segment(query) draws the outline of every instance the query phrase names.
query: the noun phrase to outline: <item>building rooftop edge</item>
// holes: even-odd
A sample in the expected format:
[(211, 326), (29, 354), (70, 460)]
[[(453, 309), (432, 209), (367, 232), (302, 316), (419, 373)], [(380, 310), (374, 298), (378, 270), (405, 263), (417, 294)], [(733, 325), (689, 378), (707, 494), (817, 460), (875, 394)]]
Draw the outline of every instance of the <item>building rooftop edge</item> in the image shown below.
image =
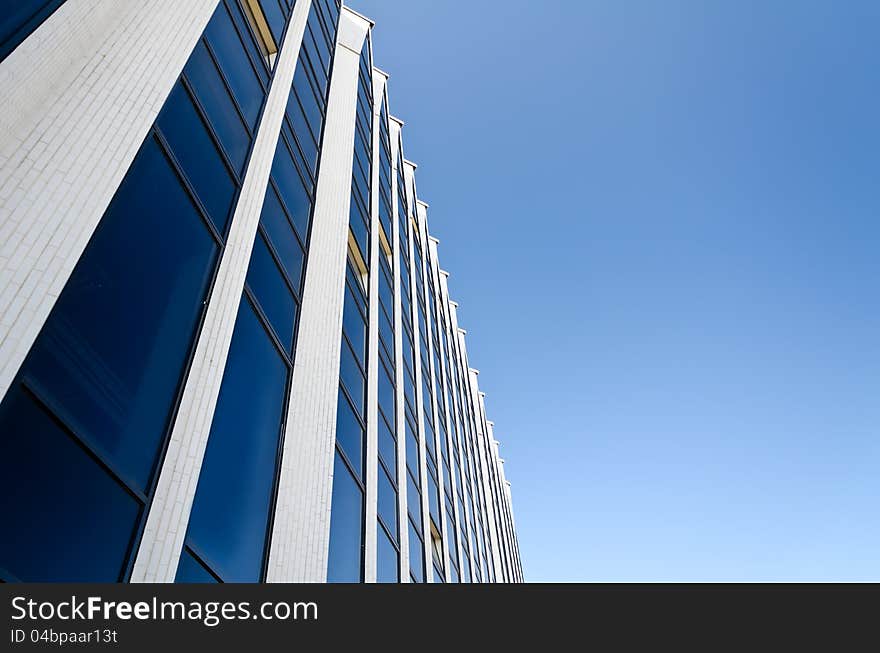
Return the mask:
[(365, 16), (352, 8), (343, 2), (342, 9), (355, 16), (367, 22), (371, 28), (375, 25), (375, 21)]

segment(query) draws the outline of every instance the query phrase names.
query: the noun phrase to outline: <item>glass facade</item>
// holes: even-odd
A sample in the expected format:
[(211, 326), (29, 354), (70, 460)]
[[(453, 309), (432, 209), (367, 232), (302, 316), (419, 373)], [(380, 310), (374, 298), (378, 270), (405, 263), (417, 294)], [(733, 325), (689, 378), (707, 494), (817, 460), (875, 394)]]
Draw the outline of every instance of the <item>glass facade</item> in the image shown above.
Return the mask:
[[(220, 0), (157, 116), (0, 403), (0, 457), (6, 464), (0, 479), (0, 521), (15, 525), (13, 537), (0, 538), (0, 581), (129, 581), (132, 577), (160, 476), (190, 464), (168, 453), (171, 434), (198, 365), (191, 365), (209, 306), (223, 305), (228, 350), (212, 385), (216, 398), (200, 436), (205, 448), (188, 490), (193, 505), (178, 529), (184, 544), (166, 579), (192, 583), (266, 582), (287, 440), (298, 437), (293, 427), (294, 369), (314, 351), (299, 342), (299, 324), (307, 319), (306, 278), (330, 254), (311, 247), (318, 183), (326, 166), (348, 179), (349, 163), (324, 154), (325, 120), (334, 102), (355, 102), (347, 214), (344, 283), (338, 300), (343, 324), (326, 335), (339, 345), (339, 370), (330, 376), (337, 415), (328, 438), (329, 518), (313, 539), (324, 542), (329, 582), (494, 582), (522, 580), (509, 492), (482, 401), (428, 228), (426, 206), (417, 199), (414, 166), (404, 160), (400, 125), (390, 114), (385, 75), (373, 68), (369, 26), (359, 54), (355, 93), (334, 98), (330, 90), (340, 20), (356, 20), (334, 0), (313, 0), (298, 13), (303, 40), (284, 44), (297, 5), (291, 0)], [(249, 256), (242, 253), (239, 202), (245, 205), (254, 143), (275, 143), (267, 183), (247, 201), (263, 200)], [(0, 60), (7, 55), (63, 2), (23, 2), (0, 14)], [(217, 303), (214, 280), (232, 259), (245, 282), (242, 292)], [(297, 48), (290, 89), (273, 86), (281, 51)], [(282, 124), (268, 142), (260, 134), (270, 90)]]
[[(40, 418), (45, 445), (41, 449), (53, 455), (71, 445), (71, 467), (64, 476), (48, 474), (40, 457), (23, 458), (4, 478), (26, 496), (55, 487), (53, 495), (71, 503), (64, 512), (103, 541), (102, 548), (82, 548), (82, 557), (50, 550), (57, 537), (37, 544), (38, 525), (22, 528), (23, 538), (4, 538), (0, 565), (9, 579), (122, 581), (130, 571), (133, 550), (154, 488), (157, 469), (235, 201), (242, 179), (242, 167), (253, 133), (243, 121), (233, 128), (243, 102), (261, 107), (266, 89), (257, 82), (246, 96), (232, 94), (230, 81), (249, 69), (255, 81), (261, 61), (251, 61), (246, 43), (255, 39), (237, 2), (221, 2), (58, 300), (0, 408), (0, 430), (3, 448), (13, 447), (30, 432), (26, 414)], [(102, 483), (106, 489), (89, 500), (73, 501), (65, 486), (94, 487)], [(102, 556), (101, 573), (85, 572), (96, 555)], [(13, 502), (3, 502), (4, 513), (25, 509)], [(105, 519), (106, 509), (119, 511), (119, 519)], [(39, 519), (40, 511), (29, 511), (25, 523)], [(4, 452), (4, 460), (16, 460), (12, 450)]]
[[(291, 88), (236, 321), (233, 337), (186, 535), (185, 550), (176, 580), (183, 582), (202, 577), (191, 573), (193, 565), (201, 566), (203, 572), (223, 582), (258, 582), (264, 578), (291, 370), (295, 354), (295, 336), (310, 227), (318, 150), (326, 109), (332, 46), (339, 16), (328, 9), (332, 4), (319, 1), (311, 6)], [(280, 39), (280, 26), (287, 21), (290, 8), (264, 1), (264, 10), (271, 4), (279, 22), (272, 35)]]

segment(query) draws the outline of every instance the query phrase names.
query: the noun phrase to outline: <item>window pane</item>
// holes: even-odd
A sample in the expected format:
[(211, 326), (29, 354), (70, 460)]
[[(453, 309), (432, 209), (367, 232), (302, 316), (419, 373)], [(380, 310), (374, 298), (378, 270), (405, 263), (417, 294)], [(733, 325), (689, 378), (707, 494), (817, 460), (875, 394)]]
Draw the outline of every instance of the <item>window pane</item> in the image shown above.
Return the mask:
[[(315, 144), (319, 142), (321, 134), (322, 114), (314, 93), (309, 84), (304, 62), (301, 61), (296, 70), (294, 75), (293, 86), (307, 124), (308, 134), (303, 134), (297, 133), (298, 138), (311, 138)], [(310, 169), (314, 170), (313, 162), (309, 162), (313, 165)]]
[(247, 300), (242, 298), (194, 502), (187, 536), (215, 573), (227, 582), (256, 582), (260, 580), (275, 474), (275, 470), (288, 370)]
[(466, 583), (470, 583), (472, 582), (469, 559), (467, 550), (466, 549), (462, 558), (462, 582)]
[(407, 502), (408, 512), (417, 523), (422, 524), (421, 497), (418, 487), (413, 480), (411, 475), (407, 474)]
[(49, 401), (58, 406), (75, 431), (99, 449), (123, 477), (145, 491), (166, 427), (167, 420), (185, 365), (215, 259), (216, 245), (154, 139), (147, 139), (63, 291), (23, 367), (23, 374), (36, 382)]
[(268, 62), (265, 57), (264, 50), (262, 43), (262, 38), (258, 36), (255, 27), (248, 18), (246, 18), (240, 10), (233, 9), (232, 17), (234, 22), (243, 38), (244, 44), (251, 57), (252, 62), (254, 62), (258, 75), (265, 85), (269, 81), (268, 67)]
[(284, 212), (274, 190), (270, 186), (267, 191), (261, 218), (261, 222), (290, 280), (297, 292), (300, 292), (304, 260), (304, 253)]
[(383, 413), (388, 417), (393, 417), (395, 414), (395, 403), (394, 394), (395, 390), (392, 382), (384, 365), (379, 364), (378, 387), (379, 405)]
[(267, 246), (262, 234), (257, 233), (247, 275), (247, 282), (257, 299), (283, 346), (290, 352), (293, 341), (293, 330), (296, 308), (289, 288), (284, 281), (282, 275)]
[(286, 18), (277, 0), (261, 0), (260, 4), (270, 28), (276, 43), (280, 46), (286, 20)]
[(397, 466), (396, 441), (392, 434), (386, 421), (380, 416), (378, 423), (378, 446), (379, 454), (387, 467), (392, 474), (396, 473)]
[(379, 334), (388, 356), (389, 360), (393, 360), (394, 346), (394, 337), (393, 328), (384, 309), (379, 312)]
[(336, 431), (336, 442), (344, 452), (359, 478), (363, 478), (362, 466), (364, 439), (364, 431), (344, 393), (340, 390), (338, 394), (338, 401)]
[(308, 78), (311, 82), (315, 92), (322, 107), (325, 106), (323, 100), (327, 86), (327, 75), (320, 64), (320, 59), (317, 53), (317, 47), (307, 28), (302, 42), (303, 46), (300, 55), (300, 63), (308, 61)]
[(395, 489), (384, 470), (380, 466), (378, 476), (378, 513), (393, 536), (396, 537), (398, 530), (398, 515), (397, 494)]
[(440, 522), (440, 514), (438, 488), (436, 481), (430, 473), (427, 476), (429, 510), (429, 511), (436, 524)]
[(378, 547), (377, 554), (377, 583), (399, 583), (399, 562), (398, 553), (382, 526), (377, 524), (377, 543)]
[(264, 96), (263, 90), (252, 65), (224, 4), (221, 2), (206, 29), (206, 36), (229, 82), (235, 97), (251, 129), (255, 128)]
[(314, 179), (316, 168), (318, 147), (309, 132), (306, 122), (295, 93), (291, 93), (288, 102), (288, 108), (286, 114), (290, 123), (290, 127), (295, 137), (291, 142), (292, 147), (297, 147), (302, 157), (306, 169)]
[(368, 244), (369, 236), (367, 227), (358, 204), (355, 200), (353, 192), (350, 202), (349, 221), (349, 225), (353, 234), (359, 250), (362, 257), (365, 262), (369, 262), (369, 255)]
[(311, 206), (311, 200), (292, 159), (289, 151), (283, 140), (279, 139), (272, 167), (272, 177), (275, 181), (284, 204), (293, 221), (295, 227), (301, 239), (305, 242), (308, 232), (309, 213)]
[(411, 521), (409, 521), (409, 549), (410, 569), (412, 577), (418, 582), (424, 582), (424, 570), (423, 545)]
[(188, 550), (184, 548), (181, 555), (175, 579), (175, 583), (217, 583), (217, 581), (205, 568), (198, 560), (196, 560)]
[(332, 497), (332, 503), (328, 560), (328, 582), (356, 583), (361, 581), (362, 549), (363, 496), (361, 490), (337, 452), (335, 458)]
[(418, 444), (416, 437), (408, 420), (405, 420), (406, 438), (405, 442), (406, 450), (406, 461), (407, 465), (414, 473), (419, 469), (419, 455)]
[(325, 73), (329, 73), (330, 52), (324, 33), (320, 28), (318, 16), (314, 7), (308, 18), (308, 27), (314, 37), (314, 41), (319, 49), (320, 64), (315, 62), (316, 65), (321, 65)]
[(365, 409), (365, 385), (363, 375), (347, 342), (343, 338), (341, 346), (340, 377), (352, 400), (358, 413), (363, 417)]
[[(393, 289), (389, 278), (385, 273), (379, 274), (379, 294), (381, 302), (389, 316), (393, 315), (393, 308), (394, 304), (393, 299)], [(381, 257), (385, 257), (383, 253)]]
[(218, 72), (203, 42), (199, 41), (185, 68), (185, 73), (193, 88), (234, 167), (241, 175), (245, 163), (250, 143), (250, 139)]
[(170, 145), (172, 150), (215, 226), (221, 235), (225, 232), (235, 190), (234, 183), (215, 145), (184, 87), (178, 82), (173, 88), (157, 120), (157, 124)]
[(140, 504), (82, 450), (20, 386), (13, 386), (0, 407), (0, 460), (4, 464), (0, 479), (0, 522), (8, 529), (0, 539), (0, 568), (4, 568), (24, 582), (115, 582), (119, 580), (139, 513)]
[(360, 361), (366, 361), (366, 326), (363, 316), (358, 307), (359, 305), (353, 294), (352, 289), (346, 284), (343, 315), (343, 330), (356, 354)]

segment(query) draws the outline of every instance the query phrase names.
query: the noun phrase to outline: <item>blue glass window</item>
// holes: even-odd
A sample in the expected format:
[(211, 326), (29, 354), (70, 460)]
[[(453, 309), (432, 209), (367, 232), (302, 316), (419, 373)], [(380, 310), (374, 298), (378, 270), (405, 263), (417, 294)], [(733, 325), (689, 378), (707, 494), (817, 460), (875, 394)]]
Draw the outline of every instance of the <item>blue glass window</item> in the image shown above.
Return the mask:
[(408, 525), (409, 539), (409, 548), (410, 570), (411, 575), (414, 581), (419, 583), (424, 582), (424, 555), (423, 544), (413, 523), (410, 520)]
[(289, 122), (295, 137), (294, 140), (307, 170), (313, 179), (316, 171), (318, 148), (316, 142), (312, 136), (297, 97), (297, 93), (293, 92), (289, 95), (287, 114)]
[(270, 186), (267, 191), (261, 217), (261, 222), (296, 293), (300, 293), (304, 263), (304, 252), (284, 211), (274, 189)]
[(384, 310), (380, 313), (379, 328), (379, 332), (386, 349), (389, 359), (393, 358), (394, 346), (394, 331), (392, 323), (388, 314)]
[(22, 370), (79, 436), (97, 448), (134, 487), (146, 491), (201, 310), (218, 250), (198, 212), (154, 140), (147, 139), (56, 304)]
[(405, 437), (406, 457), (406, 462), (411, 471), (416, 472), (419, 468), (419, 450), (417, 437), (408, 419), (405, 422), (406, 439)]
[(205, 32), (207, 39), (219, 62), (220, 66), (229, 82), (233, 94), (251, 130), (255, 129), (264, 97), (264, 91), (250, 59), (245, 52), (244, 46), (234, 25), (225, 3), (221, 2), (208, 25)]
[(346, 455), (350, 464), (359, 478), (363, 478), (362, 471), (364, 430), (360, 421), (356, 415), (344, 393), (340, 389), (338, 397), (336, 432), (336, 440), (338, 445)]
[(378, 383), (378, 391), (379, 405), (383, 413), (388, 417), (393, 419), (395, 412), (394, 385), (384, 364), (379, 366)]
[[(306, 76), (305, 68), (301, 65), (299, 65), (294, 75), (293, 86), (299, 101), (299, 105), (304, 116), (309, 130), (307, 134), (297, 134), (298, 138), (309, 138), (316, 144), (320, 137), (320, 130), (323, 116), (317, 100)], [(294, 113), (289, 107), (288, 113)]]
[(182, 552), (175, 579), (175, 583), (216, 583), (218, 582), (200, 562), (185, 547)]
[(344, 339), (341, 346), (340, 377), (359, 414), (363, 415), (365, 406), (365, 383), (363, 374), (350, 348)]
[(399, 561), (398, 552), (394, 545), (381, 525), (377, 525), (377, 583), (399, 583)]
[(256, 237), (247, 275), (247, 282), (280, 341), (289, 352), (292, 347), (296, 308), (293, 297), (261, 233)]
[(204, 44), (200, 41), (194, 50), (185, 69), (186, 76), (192, 85), (195, 93), (205, 110), (209, 119), (234, 167), (238, 173), (242, 175), (250, 143), (250, 137), (241, 119), (217, 69)]
[(28, 582), (115, 582), (120, 580), (127, 552), (140, 511), (140, 504), (66, 433), (51, 416), (18, 386), (11, 389), (0, 407), (0, 420), (3, 436), (0, 440), (0, 460), (5, 461), (0, 476), (0, 521), (9, 528), (0, 539), (0, 566), (15, 576), (7, 579)]
[[(315, 38), (315, 42), (318, 47), (318, 54), (320, 58), (320, 65), (323, 69), (325, 74), (329, 74), (330, 58), (330, 51), (324, 34), (320, 27), (318, 15), (315, 11), (311, 11), (307, 23), (309, 29)], [(319, 64), (316, 61), (316, 66)]]
[(440, 515), (439, 492), (437, 483), (433, 476), (429, 473), (427, 476), (429, 511), (436, 525), (440, 523)]
[(225, 232), (235, 192), (234, 182), (204, 124), (198, 114), (188, 93), (179, 81), (173, 88), (157, 120), (157, 124), (172, 150), (221, 236)]
[(311, 199), (302, 179), (298, 173), (290, 153), (282, 138), (278, 144), (273, 162), (271, 175), (277, 185), (280, 196), (289, 214), (300, 237), (304, 243), (308, 232), (308, 223), (311, 206)]
[(366, 325), (363, 317), (359, 309), (359, 304), (351, 287), (346, 283), (343, 316), (343, 330), (359, 360), (366, 361)]
[(335, 457), (332, 498), (332, 505), (330, 531), (330, 545), (328, 555), (328, 582), (358, 583), (362, 580), (363, 504), (363, 492), (338, 453)]
[(362, 258), (365, 262), (369, 260), (368, 254), (369, 252), (368, 247), (369, 233), (365, 221), (361, 218), (361, 214), (362, 209), (359, 208), (359, 204), (354, 199), (354, 192), (350, 204), (349, 219), (349, 223), (359, 251)]
[(239, 311), (190, 519), (187, 537), (214, 572), (226, 582), (256, 582), (260, 580), (272, 497), (288, 369), (248, 302), (243, 299)]
[(407, 474), (407, 507), (410, 514), (415, 521), (420, 524), (422, 523), (421, 496), (417, 485), (410, 474)]
[(390, 472), (396, 474), (397, 465), (396, 440), (384, 418), (380, 418), (378, 426), (378, 446), (379, 454)]
[(261, 0), (260, 4), (270, 28), (276, 44), (280, 45), (286, 22), (286, 17), (277, 0)]
[(378, 512), (379, 516), (384, 522), (390, 533), (396, 537), (398, 530), (398, 517), (397, 494), (394, 486), (381, 466), (378, 475)]
[[(393, 299), (393, 288), (389, 278), (385, 272), (383, 267), (383, 272), (379, 277), (379, 294), (380, 300), (387, 313), (389, 316), (393, 314), (393, 308), (394, 304)], [(393, 343), (393, 339), (389, 340), (389, 344)]]

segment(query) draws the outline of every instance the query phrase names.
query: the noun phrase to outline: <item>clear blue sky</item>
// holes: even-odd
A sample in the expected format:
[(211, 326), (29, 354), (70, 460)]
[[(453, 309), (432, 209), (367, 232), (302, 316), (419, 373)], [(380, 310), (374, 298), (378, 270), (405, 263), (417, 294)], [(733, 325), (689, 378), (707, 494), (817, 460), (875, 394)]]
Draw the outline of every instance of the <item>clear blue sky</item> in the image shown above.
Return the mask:
[(525, 574), (530, 581), (880, 580), (880, 47), (880, 2), (866, 1), (649, 0), (456, 2), (352, 0), (351, 6), (374, 19), (375, 62), (388, 73), (392, 113), (404, 120), (405, 155), (419, 164), (418, 183), (460, 313), (511, 481)]

